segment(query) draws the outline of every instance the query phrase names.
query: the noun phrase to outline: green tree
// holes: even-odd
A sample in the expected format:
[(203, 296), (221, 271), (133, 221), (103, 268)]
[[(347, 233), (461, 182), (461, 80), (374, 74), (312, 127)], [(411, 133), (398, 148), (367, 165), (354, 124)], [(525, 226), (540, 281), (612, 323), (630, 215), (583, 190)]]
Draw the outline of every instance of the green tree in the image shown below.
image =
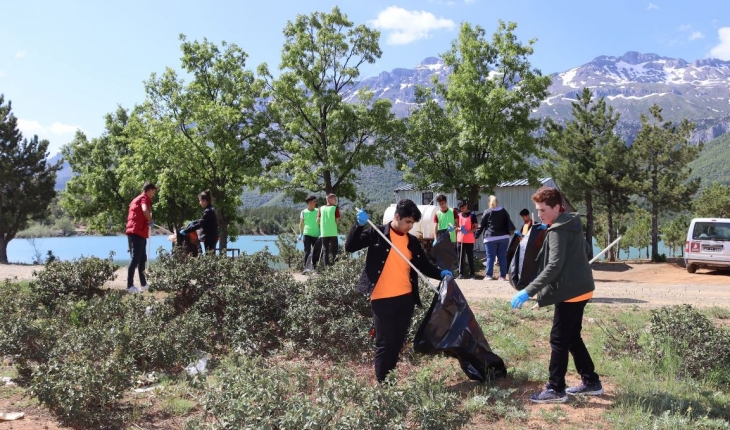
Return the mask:
[(688, 180), (692, 171), (687, 165), (696, 158), (703, 145), (694, 146), (689, 143), (690, 135), (695, 125), (684, 119), (678, 126), (669, 121), (664, 122), (660, 107), (655, 104), (649, 110), (649, 116), (642, 114), (641, 119), (642, 126), (632, 147), (631, 152), (638, 164), (638, 173), (640, 177), (637, 183), (637, 193), (648, 205), (651, 216), (651, 237), (652, 259), (658, 260), (658, 243), (659, 237), (658, 221), (660, 213), (684, 210), (686, 204), (697, 190), (700, 183), (700, 179)]
[(663, 243), (671, 249), (671, 256), (674, 257), (676, 253), (676, 249), (679, 248), (681, 253), (686, 239), (690, 221), (686, 215), (681, 215), (674, 218), (661, 227)]
[[(633, 186), (632, 177), (633, 169), (628, 149), (622, 139), (614, 131), (620, 115), (607, 106), (603, 97), (595, 100), (591, 90), (585, 87), (572, 104), (572, 120), (563, 126), (551, 121), (547, 121), (545, 143), (555, 151), (548, 154), (549, 162), (545, 165), (548, 172), (559, 184), (571, 201), (586, 204), (586, 240), (590, 243), (594, 234), (594, 212), (598, 209), (606, 212), (606, 227), (609, 244), (615, 239), (614, 216), (624, 213), (628, 210)], [(609, 261), (616, 261), (613, 248), (609, 252)]]
[(693, 204), (693, 208), (697, 217), (707, 217), (730, 218), (730, 186), (722, 184), (718, 182), (714, 182), (708, 187), (702, 190)]
[(181, 69), (192, 78), (188, 84), (170, 67), (160, 76), (153, 74), (145, 84), (147, 96), (136, 134), (135, 149), (139, 164), (150, 173), (157, 172), (161, 190), (165, 187), (191, 190), (188, 199), (194, 201), (196, 193), (209, 188), (217, 213), (221, 248), (226, 248), (230, 237), (235, 237), (238, 219), (236, 215), (244, 188), (258, 181), (268, 158), (272, 155), (270, 146), (262, 134), (268, 123), (262, 105), (264, 83), (246, 68), (247, 54), (236, 45), (222, 42), (220, 47), (206, 40), (190, 42), (181, 34)]
[(0, 94), (0, 263), (8, 263), (7, 248), (9, 242), (32, 221), (45, 218), (49, 214), (48, 206), (56, 194), (55, 190), (56, 172), (61, 168), (62, 160), (54, 165), (48, 164), (48, 140), (40, 140), (35, 136), (29, 140), (23, 137), (17, 126), (17, 118), (13, 115), (11, 102), (4, 103), (4, 95)]
[[(445, 65), (453, 69), (446, 84), (434, 80), (433, 94), (427, 94), (427, 90), (420, 90), (417, 108), (406, 121), (407, 128), (406, 141), (398, 166), (406, 172), (406, 179), (422, 187), (432, 183), (442, 183), (442, 190), (455, 190), (458, 195), (474, 203), (482, 190), (492, 191), (500, 182), (527, 177), (536, 183), (537, 173), (530, 160), (537, 150), (537, 141), (534, 135), (539, 126), (539, 121), (530, 114), (547, 96), (551, 79), (531, 67), (528, 57), (533, 54), (534, 39), (523, 44), (518, 41), (515, 32), (517, 24), (500, 22), (497, 30), (488, 41), (483, 28), (464, 23), (457, 38), (447, 52), (442, 55)], [(443, 108), (433, 100), (435, 95), (445, 100)]]
[(356, 26), (335, 6), (330, 13), (316, 12), (308, 16), (299, 15), (294, 22), (288, 22), (283, 32), (285, 41), (282, 52), (279, 78), (274, 80), (265, 63), (258, 69), (268, 82), (269, 100), (267, 111), (275, 125), (269, 131), (269, 138), (276, 144), (280, 156), (279, 161), (269, 166), (276, 178), (263, 184), (264, 189), (282, 189), (296, 201), (301, 200), (307, 191), (322, 191), (351, 199), (356, 197), (355, 181), (358, 170), (365, 165), (383, 165), (396, 137), (400, 135), (401, 123), (391, 111), (391, 102), (385, 99), (373, 101), (371, 92), (355, 89), (361, 65), (374, 63), (382, 55), (378, 42), (380, 33), (363, 25)]
[(651, 222), (652, 224), (651, 214), (647, 211), (637, 207), (634, 212), (634, 216), (632, 221), (629, 225), (621, 241), (623, 247), (628, 250), (629, 247), (633, 247), (639, 249), (639, 257), (640, 259), (642, 249), (647, 248), (646, 256), (649, 258), (649, 252), (648, 248), (651, 243)]

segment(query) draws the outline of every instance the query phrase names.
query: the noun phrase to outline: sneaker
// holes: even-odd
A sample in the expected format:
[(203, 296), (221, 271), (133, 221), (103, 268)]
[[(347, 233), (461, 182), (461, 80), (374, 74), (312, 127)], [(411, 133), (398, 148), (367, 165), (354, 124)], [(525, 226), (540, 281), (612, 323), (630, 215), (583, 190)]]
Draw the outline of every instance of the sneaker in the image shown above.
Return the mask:
[(530, 396), (529, 400), (535, 403), (565, 403), (568, 399), (567, 395), (565, 391), (560, 392), (553, 390), (555, 389), (548, 388), (538, 393), (536, 393)]
[(576, 396), (589, 395), (595, 395), (593, 396), (601, 395), (604, 393), (601, 382), (599, 380), (598, 382), (590, 383), (581, 382), (581, 384), (577, 386), (570, 387), (566, 389), (566, 393), (572, 395)]
[(485, 276), (484, 280), (489, 281), (495, 281), (496, 279), (491, 276)]
[(500, 277), (499, 280), (501, 281), (505, 281), (505, 282), (509, 280), (505, 277)]
[(143, 286), (139, 287), (139, 292), (144, 292), (148, 291), (149, 287), (149, 285), (141, 285)]
[(474, 275), (472, 275), (467, 278), (468, 279), (475, 280), (476, 278), (476, 276)]
[(129, 286), (126, 291), (131, 294), (132, 293), (139, 293), (140, 291), (139, 289), (134, 286)]

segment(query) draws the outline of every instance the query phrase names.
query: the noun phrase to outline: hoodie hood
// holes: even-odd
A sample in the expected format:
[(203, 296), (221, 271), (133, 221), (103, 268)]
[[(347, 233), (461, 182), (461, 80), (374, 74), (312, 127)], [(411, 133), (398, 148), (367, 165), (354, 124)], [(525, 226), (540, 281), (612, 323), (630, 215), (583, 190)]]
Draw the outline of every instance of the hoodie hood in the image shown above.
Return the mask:
[(568, 231), (572, 231), (578, 233), (582, 233), (582, 224), (580, 220), (580, 215), (577, 213), (561, 213), (548, 230), (555, 230), (559, 229)]

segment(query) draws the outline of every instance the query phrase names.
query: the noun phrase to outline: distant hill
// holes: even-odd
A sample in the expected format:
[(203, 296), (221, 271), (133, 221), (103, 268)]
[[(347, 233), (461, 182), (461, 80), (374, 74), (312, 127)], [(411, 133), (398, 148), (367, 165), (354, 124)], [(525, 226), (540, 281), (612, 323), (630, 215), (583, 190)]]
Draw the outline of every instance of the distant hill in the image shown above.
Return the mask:
[[(64, 190), (67, 182), (71, 179), (72, 175), (71, 169), (68, 162), (64, 161), (61, 169), (57, 172), (56, 179), (55, 190)], [(48, 160), (50, 164), (54, 164), (59, 160), (63, 158), (60, 152), (59, 152)]]
[(689, 164), (692, 169), (692, 178), (701, 178), (702, 182), (701, 186), (704, 187), (714, 182), (718, 182), (730, 185), (730, 134), (725, 134), (704, 144), (704, 148), (696, 160)]

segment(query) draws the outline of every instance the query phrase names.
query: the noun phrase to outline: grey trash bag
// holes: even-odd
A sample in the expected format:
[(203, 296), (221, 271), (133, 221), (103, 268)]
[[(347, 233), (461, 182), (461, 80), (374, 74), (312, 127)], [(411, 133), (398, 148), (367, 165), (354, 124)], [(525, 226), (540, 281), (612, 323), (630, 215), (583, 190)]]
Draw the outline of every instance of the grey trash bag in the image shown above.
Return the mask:
[(439, 292), (435, 297), (415, 336), (413, 346), (415, 351), (424, 354), (435, 354), (442, 353), (458, 359), (462, 369), (470, 379), (482, 382), (506, 376), (507, 370), (503, 361), (497, 354), (493, 353), (463, 294), (452, 277), (447, 277), (440, 283)]

